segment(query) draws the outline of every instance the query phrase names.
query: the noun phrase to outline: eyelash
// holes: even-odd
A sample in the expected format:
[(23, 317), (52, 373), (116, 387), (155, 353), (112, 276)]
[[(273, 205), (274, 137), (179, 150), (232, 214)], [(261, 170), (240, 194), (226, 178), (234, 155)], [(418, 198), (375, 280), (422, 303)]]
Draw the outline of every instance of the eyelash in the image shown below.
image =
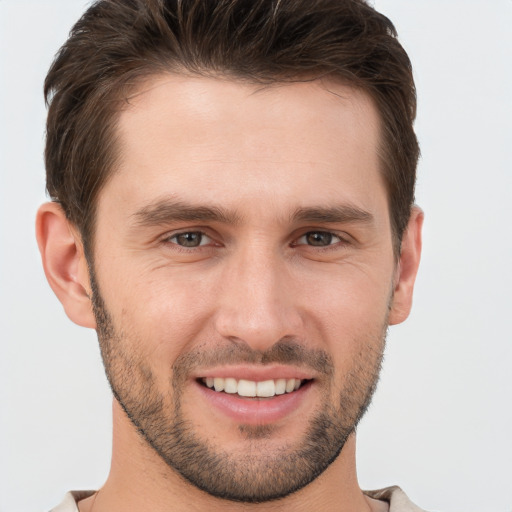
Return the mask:
[[(309, 231), (305, 233), (294, 242), (293, 246), (301, 245), (305, 245), (319, 249), (323, 249), (326, 250), (341, 243), (347, 243), (344, 239), (338, 235), (329, 231), (313, 230), (314, 231)], [(330, 242), (334, 239), (336, 239), (335, 243), (330, 243), (323, 245), (316, 245), (309, 243), (298, 243), (299, 240), (304, 239), (313, 235), (328, 235), (330, 238), (329, 242)]]
[[(292, 247), (303, 246), (313, 247), (317, 250), (321, 250), (326, 251), (335, 249), (339, 244), (346, 245), (350, 242), (347, 239), (333, 232), (324, 230), (312, 230), (306, 232), (296, 239), (291, 245)], [(199, 230), (194, 231), (183, 231), (167, 236), (163, 239), (163, 243), (173, 245), (176, 249), (188, 252), (202, 248), (208, 245), (213, 239), (203, 231)], [(313, 235), (327, 235), (336, 242), (316, 246), (314, 244), (302, 243), (298, 243), (302, 239), (307, 239), (307, 237)], [(199, 245), (188, 247), (172, 241), (172, 240), (185, 235), (198, 235), (201, 237)], [(203, 238), (207, 238), (210, 242), (203, 243)]]
[[(203, 239), (206, 238), (211, 241), (214, 240), (203, 231), (198, 230), (196, 231), (185, 231), (174, 234), (170, 236), (166, 236), (163, 241), (165, 243), (169, 243), (175, 246), (181, 250), (189, 251), (190, 250), (197, 249), (203, 247), (208, 244), (203, 243)], [(187, 247), (186, 245), (181, 245), (175, 242), (172, 242), (172, 240), (185, 235), (200, 235), (200, 241), (199, 245)]]

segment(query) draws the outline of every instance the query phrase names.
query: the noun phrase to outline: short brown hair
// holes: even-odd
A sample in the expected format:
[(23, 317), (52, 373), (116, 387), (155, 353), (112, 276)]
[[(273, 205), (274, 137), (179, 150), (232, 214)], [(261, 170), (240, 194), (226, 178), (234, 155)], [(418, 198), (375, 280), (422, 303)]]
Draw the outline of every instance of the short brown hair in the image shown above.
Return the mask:
[(164, 72), (184, 72), (203, 75), (224, 76), (260, 83), (287, 82), (329, 76), (364, 90), (372, 97), (380, 113), (382, 124), (381, 158), (382, 170), (387, 188), (392, 229), (397, 254), (413, 203), (416, 171), (419, 149), (413, 126), (416, 110), (416, 96), (410, 60), (397, 39), (395, 29), (390, 20), (361, 0), (99, 0), (92, 5), (73, 28), (67, 41), (56, 56), (45, 81), (45, 98), (49, 105), (46, 146), (47, 189), (52, 199), (61, 204), (68, 218), (80, 231), (87, 251), (90, 247), (94, 227), (96, 198), (116, 164), (116, 121), (125, 99), (143, 77)]

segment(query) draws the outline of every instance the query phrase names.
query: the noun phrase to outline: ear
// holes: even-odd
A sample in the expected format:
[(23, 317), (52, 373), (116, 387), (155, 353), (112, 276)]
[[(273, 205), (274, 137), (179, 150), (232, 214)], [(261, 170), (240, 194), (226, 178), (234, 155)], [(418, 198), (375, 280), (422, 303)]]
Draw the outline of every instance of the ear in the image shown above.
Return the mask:
[(396, 269), (394, 295), (392, 301), (389, 320), (390, 325), (398, 324), (404, 321), (409, 315), (411, 309), (414, 285), (420, 261), (422, 242), (422, 228), (424, 217), (423, 211), (418, 207), (414, 206), (406, 229), (402, 239), (400, 259)]
[(92, 297), (87, 264), (80, 237), (75, 227), (71, 225), (60, 205), (54, 202), (42, 204), (37, 213), (36, 222), (36, 236), (46, 277), (52, 289), (62, 304), (67, 315), (74, 323), (84, 327), (97, 328), (92, 308), (91, 296)]

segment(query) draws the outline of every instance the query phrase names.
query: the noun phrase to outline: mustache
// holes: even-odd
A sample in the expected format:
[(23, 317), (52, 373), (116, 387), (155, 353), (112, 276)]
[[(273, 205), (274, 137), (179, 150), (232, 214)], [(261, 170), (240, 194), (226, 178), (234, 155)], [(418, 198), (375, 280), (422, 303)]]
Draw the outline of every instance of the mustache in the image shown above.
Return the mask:
[(311, 348), (294, 338), (284, 337), (264, 351), (252, 349), (247, 343), (234, 341), (212, 348), (204, 349), (198, 348), (190, 352), (183, 354), (176, 359), (172, 367), (174, 378), (184, 378), (195, 369), (201, 367), (209, 367), (221, 365), (250, 364), (258, 365), (287, 364), (310, 369), (326, 376), (331, 376), (334, 372), (334, 363), (330, 355), (323, 350)]

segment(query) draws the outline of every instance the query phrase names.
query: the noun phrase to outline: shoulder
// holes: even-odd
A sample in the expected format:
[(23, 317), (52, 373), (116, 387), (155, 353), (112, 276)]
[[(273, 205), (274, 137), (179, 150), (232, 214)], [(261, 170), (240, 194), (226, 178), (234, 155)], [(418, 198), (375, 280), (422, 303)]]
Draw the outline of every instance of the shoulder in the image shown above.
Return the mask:
[(77, 503), (81, 500), (86, 498), (92, 495), (96, 491), (71, 491), (66, 494), (62, 502), (51, 510), (50, 512), (78, 512), (78, 508)]
[(384, 501), (389, 503), (389, 512), (426, 512), (417, 506), (412, 502), (410, 500), (402, 489), (398, 485), (385, 488), (371, 491), (363, 491), (366, 495), (374, 499)]

